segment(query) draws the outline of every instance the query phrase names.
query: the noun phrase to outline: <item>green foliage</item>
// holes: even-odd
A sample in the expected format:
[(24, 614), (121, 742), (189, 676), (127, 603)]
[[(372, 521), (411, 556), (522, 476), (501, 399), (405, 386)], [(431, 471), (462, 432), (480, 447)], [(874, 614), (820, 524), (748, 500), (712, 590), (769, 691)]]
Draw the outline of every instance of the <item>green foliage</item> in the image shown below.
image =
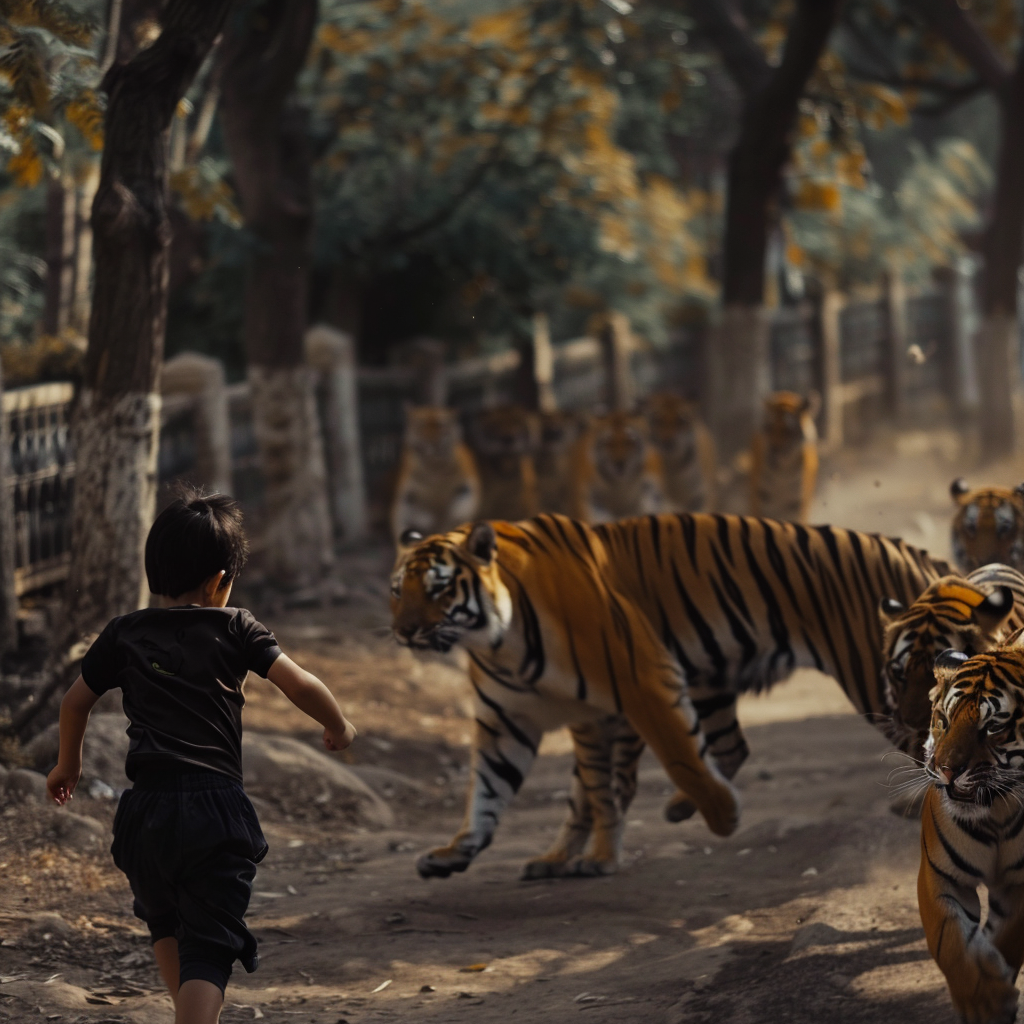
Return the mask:
[[(440, 5), (404, 0), (327, 4), (307, 88), (315, 106), (322, 143), (317, 176), (320, 201), (317, 260), (365, 279), (393, 271), (426, 252), (458, 290), (475, 333), (522, 331), (532, 308), (552, 308), (570, 298), (623, 309), (659, 336), (666, 305), (691, 295), (710, 295), (701, 248), (687, 231), (686, 212), (703, 201), (683, 193), (668, 143), (700, 119), (706, 57), (684, 49), (686, 20), (653, 7), (624, 19), (599, 0), (527, 0), (459, 20)], [(675, 217), (670, 233), (649, 219), (654, 211)]]

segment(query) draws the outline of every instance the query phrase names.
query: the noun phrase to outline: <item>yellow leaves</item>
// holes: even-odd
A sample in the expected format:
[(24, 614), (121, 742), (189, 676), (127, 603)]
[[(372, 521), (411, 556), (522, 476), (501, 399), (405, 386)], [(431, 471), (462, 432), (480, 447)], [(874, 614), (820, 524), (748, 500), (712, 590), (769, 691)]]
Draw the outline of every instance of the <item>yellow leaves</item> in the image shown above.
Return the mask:
[(876, 83), (866, 83), (861, 86), (861, 91), (867, 99), (862, 117), (869, 127), (880, 130), (889, 122), (902, 126), (907, 123), (909, 116), (905, 100), (894, 90)]
[(68, 121), (78, 129), (94, 151), (102, 150), (104, 138), (104, 115), (97, 96), (93, 89), (85, 90), (66, 107), (65, 115)]
[(212, 179), (204, 173), (200, 167), (187, 167), (170, 174), (170, 187), (180, 198), (184, 209), (190, 219), (200, 222), (208, 222), (219, 216), (235, 227), (242, 225), (242, 218), (234, 203), (232, 191), (225, 181), (218, 178)]
[(360, 29), (344, 34), (336, 25), (326, 24), (319, 28), (317, 39), (320, 46), (337, 53), (345, 55), (354, 55), (366, 52), (371, 49), (374, 43), (374, 36), (368, 31)]
[(830, 182), (823, 182), (811, 180), (804, 180), (798, 187), (794, 200), (796, 207), (802, 210), (822, 211), (830, 213), (838, 213), (842, 206), (842, 199), (839, 187)]
[(519, 52), (528, 45), (528, 34), (527, 11), (524, 7), (514, 7), (506, 10), (476, 18), (467, 29), (467, 37), (476, 47), (489, 44), (505, 47)]
[(43, 163), (31, 139), (25, 139), (22, 143), (19, 152), (15, 154), (8, 160), (7, 169), (14, 179), (16, 185), (20, 187), (32, 188), (39, 184), (44, 170)]

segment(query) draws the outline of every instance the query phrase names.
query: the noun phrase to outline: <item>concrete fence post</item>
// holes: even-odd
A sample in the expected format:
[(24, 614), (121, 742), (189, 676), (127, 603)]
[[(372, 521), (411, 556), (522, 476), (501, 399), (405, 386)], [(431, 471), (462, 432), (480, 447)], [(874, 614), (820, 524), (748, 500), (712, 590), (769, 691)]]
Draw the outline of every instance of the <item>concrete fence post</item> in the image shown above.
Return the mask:
[(623, 313), (611, 312), (606, 323), (601, 332), (600, 339), (605, 367), (606, 384), (605, 399), (609, 411), (629, 411), (635, 402), (635, 389), (631, 369), (632, 336), (628, 319)]
[(13, 503), (13, 483), (8, 418), (2, 402), (3, 388), (2, 367), (0, 367), (0, 655), (17, 647), (17, 613), (18, 607), (15, 588), (15, 523)]
[(328, 487), (335, 529), (347, 543), (358, 541), (366, 536), (368, 525), (366, 492), (363, 471), (358, 410), (358, 384), (355, 345), (351, 336), (328, 325), (318, 324), (308, 329), (305, 336), (306, 359), (323, 377), (325, 388), (325, 415), (324, 430), (328, 458), (329, 480)]
[(908, 333), (905, 284), (898, 269), (893, 268), (886, 272), (883, 281), (886, 326), (886, 346), (884, 370), (885, 384), (885, 400), (888, 412), (895, 422), (899, 423), (905, 418), (906, 410)]
[(233, 489), (231, 470), (230, 427), (228, 400), (223, 365), (219, 360), (194, 352), (183, 352), (163, 364), (160, 384), (162, 397), (189, 396), (193, 401), (196, 447), (196, 475), (198, 483), (214, 492), (230, 494)]
[(822, 295), (820, 303), (820, 369), (822, 408), (822, 440), (824, 449), (832, 451), (842, 447), (844, 439), (844, 418), (841, 359), (841, 324), (840, 315), (845, 304), (845, 298), (839, 291), (828, 289)]

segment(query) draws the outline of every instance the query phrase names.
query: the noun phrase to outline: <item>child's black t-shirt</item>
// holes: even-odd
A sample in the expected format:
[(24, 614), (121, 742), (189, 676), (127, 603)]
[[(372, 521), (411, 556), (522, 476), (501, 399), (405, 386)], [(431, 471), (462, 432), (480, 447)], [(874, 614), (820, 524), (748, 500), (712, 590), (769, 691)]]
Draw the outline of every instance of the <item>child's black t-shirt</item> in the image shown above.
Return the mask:
[(122, 688), (124, 711), (129, 720), (130, 747), (124, 770), (133, 781), (141, 767), (193, 767), (219, 772), (241, 781), (241, 713), (244, 702), (242, 686), (248, 670), (264, 677), (281, 652), (274, 636), (245, 609), (185, 606), (166, 609), (146, 608), (110, 621), (83, 659), (81, 673), (88, 687), (99, 696), (112, 688)]

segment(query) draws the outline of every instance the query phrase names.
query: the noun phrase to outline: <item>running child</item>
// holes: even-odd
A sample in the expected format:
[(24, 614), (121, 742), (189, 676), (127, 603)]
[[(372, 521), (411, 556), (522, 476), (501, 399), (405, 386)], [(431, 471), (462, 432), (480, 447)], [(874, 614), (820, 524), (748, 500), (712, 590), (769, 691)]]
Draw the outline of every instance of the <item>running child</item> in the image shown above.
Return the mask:
[(240, 509), (230, 497), (188, 492), (157, 516), (146, 542), (145, 565), (150, 589), (161, 604), (111, 620), (83, 659), (81, 673), (61, 703), (59, 762), (47, 778), (48, 795), (60, 805), (71, 799), (81, 775), (83, 740), (91, 710), (105, 691), (120, 687), (130, 743), (125, 772), (135, 785), (122, 795), (114, 820), (113, 859), (131, 883), (135, 913), (150, 929), (157, 965), (175, 1003), (177, 1024), (217, 1024), (226, 985), (236, 958), (250, 974), (258, 966), (257, 942), (244, 923), (256, 868), (268, 849), (255, 812), (242, 787), (241, 746), (242, 685), (249, 670), (272, 681), (292, 703), (324, 727), (323, 743), (330, 752), (346, 748), (357, 734), (324, 684), (283, 654), (274, 637), (249, 611), (228, 606), (233, 583), (249, 554)]

